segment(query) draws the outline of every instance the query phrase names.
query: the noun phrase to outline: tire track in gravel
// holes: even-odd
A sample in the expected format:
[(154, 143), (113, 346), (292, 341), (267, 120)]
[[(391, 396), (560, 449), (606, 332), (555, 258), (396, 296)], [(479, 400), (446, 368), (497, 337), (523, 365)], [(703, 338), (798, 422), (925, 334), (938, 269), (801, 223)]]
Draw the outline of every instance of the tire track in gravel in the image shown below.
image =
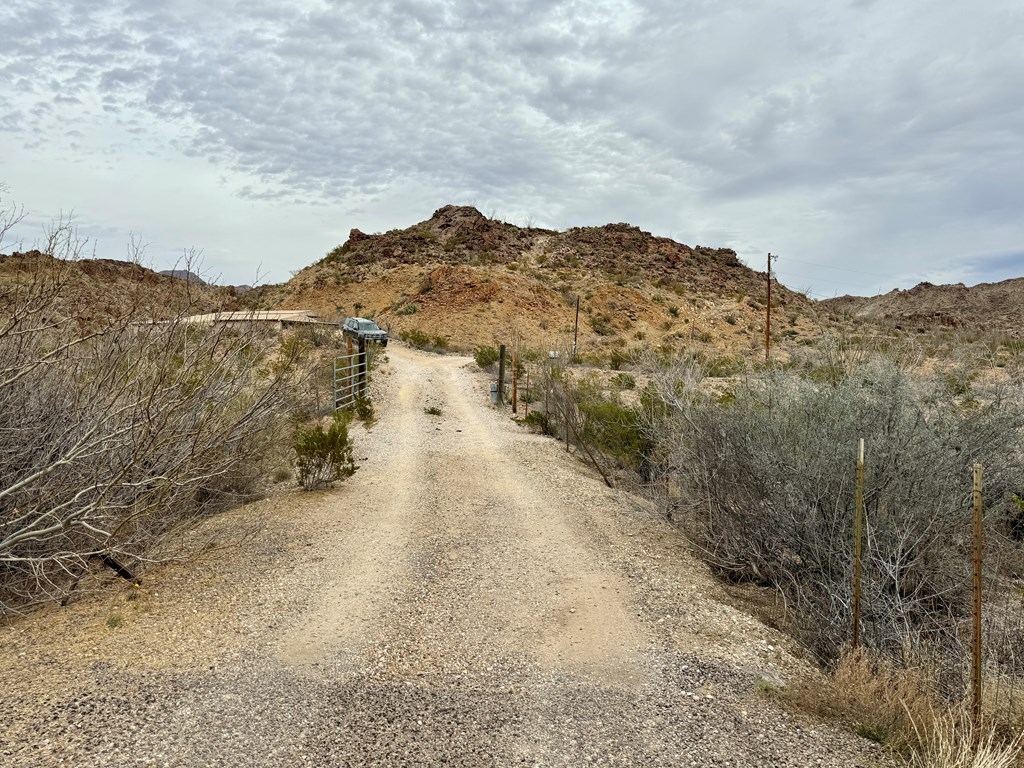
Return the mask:
[(305, 580), (316, 585), (317, 602), (286, 632), (277, 655), (282, 662), (303, 665), (319, 665), (329, 661), (336, 667), (346, 660), (354, 662), (376, 634), (380, 617), (387, 615), (387, 606), (394, 603), (405, 579), (411, 553), (420, 541), (411, 537), (411, 526), (425, 485), (421, 441), (415, 439), (415, 407), (424, 394), (412, 379), (401, 382), (396, 395), (387, 405), (394, 411), (375, 431), (377, 440), (391, 447), (378, 472), (358, 471), (348, 486), (344, 504), (326, 505), (313, 523), (327, 532), (338, 529), (338, 518), (347, 517), (342, 536), (332, 536), (316, 575)]

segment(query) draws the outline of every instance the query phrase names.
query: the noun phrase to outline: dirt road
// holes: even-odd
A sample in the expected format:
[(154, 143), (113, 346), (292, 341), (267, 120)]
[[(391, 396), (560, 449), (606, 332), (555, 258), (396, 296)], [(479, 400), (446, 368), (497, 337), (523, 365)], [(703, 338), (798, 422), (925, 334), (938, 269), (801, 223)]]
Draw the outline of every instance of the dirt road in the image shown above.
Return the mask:
[(530, 433), (487, 405), (487, 380), (462, 357), (433, 356), (397, 347), (375, 382), (379, 420), (366, 434), (356, 431), (359, 470), (344, 486), (321, 494), (282, 493), (222, 517), (197, 533), (227, 541), (260, 522), (261, 531), (241, 544), (213, 552), (195, 564), (155, 567), (141, 589), (117, 583), (67, 608), (49, 610), (0, 630), (0, 764), (7, 766), (319, 766), (408, 765), (866, 766), (886, 764), (876, 746), (847, 732), (785, 714), (759, 691), (759, 679), (782, 681), (802, 669), (785, 639), (717, 599), (719, 589), (686, 552), (677, 533), (642, 502), (625, 492), (610, 490), (556, 442)]

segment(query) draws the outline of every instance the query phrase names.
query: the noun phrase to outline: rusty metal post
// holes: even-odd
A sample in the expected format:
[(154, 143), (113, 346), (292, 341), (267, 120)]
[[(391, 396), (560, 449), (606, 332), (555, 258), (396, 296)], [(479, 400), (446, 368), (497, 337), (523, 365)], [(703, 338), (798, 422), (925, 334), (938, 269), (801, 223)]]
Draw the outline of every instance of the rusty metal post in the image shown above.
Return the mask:
[(503, 393), (505, 370), (506, 346), (502, 343), (499, 347), (499, 363), (498, 382), (497, 403), (500, 407), (504, 402), (504, 391)]
[(517, 414), (518, 390), (518, 352), (513, 352), (512, 392), (512, 410), (513, 414)]
[(864, 440), (862, 437), (859, 441), (856, 471), (855, 514), (854, 525), (854, 562), (852, 648), (856, 650), (860, 643), (862, 544), (862, 537), (864, 506)]
[(983, 537), (982, 464), (974, 463), (973, 470), (973, 591), (972, 611), (973, 617), (972, 660), (972, 750), (977, 751), (981, 734), (982, 678), (982, 585)]

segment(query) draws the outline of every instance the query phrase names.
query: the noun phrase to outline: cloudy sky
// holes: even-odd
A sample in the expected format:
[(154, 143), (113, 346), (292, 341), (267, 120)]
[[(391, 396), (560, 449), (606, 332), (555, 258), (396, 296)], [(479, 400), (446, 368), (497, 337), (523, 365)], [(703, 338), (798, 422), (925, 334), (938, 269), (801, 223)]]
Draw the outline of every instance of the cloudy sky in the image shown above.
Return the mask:
[(683, 242), (733, 247), (748, 264), (762, 270), (766, 252), (780, 253), (777, 271), (784, 283), (819, 296), (886, 291), (922, 281), (978, 283), (1024, 275), (1024, 8), (1017, 0), (947, 3), (906, 0), (841, 2), (714, 0), (387, 0), (361, 3), (330, 0), (8, 0), (0, 5), (0, 177), (4, 200), (24, 205), (28, 217), (13, 237), (26, 247), (41, 237), (47, 221), (69, 212), (98, 256), (120, 258), (133, 234), (147, 244), (148, 261), (162, 269), (191, 247), (203, 250), (205, 270), (227, 282), (280, 281), (345, 240), (352, 226), (370, 232), (411, 225), (446, 203), (471, 204), (507, 220), (556, 228), (624, 221)]

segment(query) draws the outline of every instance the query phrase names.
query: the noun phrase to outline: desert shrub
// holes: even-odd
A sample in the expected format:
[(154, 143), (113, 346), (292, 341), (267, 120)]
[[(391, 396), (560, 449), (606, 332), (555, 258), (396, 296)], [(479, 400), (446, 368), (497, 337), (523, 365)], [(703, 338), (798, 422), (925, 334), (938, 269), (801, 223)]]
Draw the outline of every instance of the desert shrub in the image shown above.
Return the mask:
[(348, 434), (349, 416), (342, 411), (335, 413), (326, 431), (320, 421), (311, 426), (299, 426), (296, 430), (293, 443), (296, 456), (296, 465), (299, 484), (307, 491), (329, 486), (334, 482), (351, 476), (357, 470), (353, 459), (352, 444)]
[(399, 332), (399, 338), (415, 348), (430, 351), (440, 352), (448, 350), (450, 345), (449, 339), (445, 336), (428, 334), (418, 329), (407, 329)]
[(744, 361), (740, 358), (727, 355), (723, 356), (709, 357), (698, 354), (698, 358), (703, 364), (705, 375), (710, 378), (724, 378), (733, 376), (744, 371), (745, 367)]
[(548, 415), (540, 411), (532, 411), (524, 417), (523, 422), (532, 429), (541, 434), (552, 436), (555, 434), (552, 423)]
[(396, 314), (400, 316), (406, 316), (417, 313), (419, 306), (413, 303), (409, 303), (402, 306), (397, 309)]
[(593, 331), (597, 334), (603, 336), (613, 335), (614, 328), (611, 316), (606, 313), (593, 313), (588, 316), (588, 321)]
[(354, 414), (363, 422), (372, 422), (375, 416), (375, 409), (371, 400), (367, 395), (363, 394), (356, 398), (354, 406)]
[(794, 630), (823, 659), (835, 658), (848, 638), (851, 611), (852, 527), (855, 476), (853, 462), (859, 437), (867, 444), (865, 499), (869, 533), (864, 554), (862, 635), (867, 646), (898, 656), (909, 647), (932, 647), (956, 657), (960, 641), (959, 629), (969, 609), (969, 562), (963, 545), (970, 494), (970, 466), (976, 461), (984, 464), (986, 501), (991, 519), (1007, 519), (1014, 506), (1012, 496), (1024, 483), (1020, 449), (1024, 411), (1019, 400), (994, 391), (965, 409), (944, 382), (917, 381), (890, 360), (875, 357), (850, 368), (832, 370), (825, 381), (805, 377), (796, 371), (771, 370), (743, 382), (725, 407), (668, 378), (658, 381), (663, 419), (653, 434), (693, 509), (684, 519), (683, 527), (718, 574), (732, 581), (750, 581), (777, 589), (786, 598)]
[[(287, 435), (297, 413), (317, 410), (309, 384), (317, 369), (314, 341), (296, 334), (279, 335), (256, 324), (202, 326), (185, 322), (195, 305), (186, 283), (180, 301), (173, 295), (156, 296), (146, 273), (139, 269), (139, 281), (120, 285), (117, 306), (99, 316), (80, 305), (70, 282), (77, 245), (72, 229), (58, 224), (48, 241), (45, 259), (26, 260), (17, 280), (0, 285), (0, 616), (46, 601), (66, 598), (95, 563), (116, 564), (118, 572), (138, 576), (145, 563), (180, 554), (182, 543), (167, 536), (180, 526), (256, 496), (286, 460)], [(0, 211), (0, 241), (7, 227)]]
[(499, 350), (493, 346), (481, 345), (474, 350), (474, 358), (477, 364), (481, 368), (488, 368), (498, 362), (499, 358)]
[(596, 452), (625, 466), (638, 468), (650, 446), (650, 441), (641, 427), (640, 413), (638, 409), (624, 405), (614, 396), (607, 395), (593, 379), (585, 379), (578, 382), (563, 378), (557, 391), (563, 418), (569, 418), (571, 436), (583, 448), (592, 452)]
[(277, 348), (276, 338), (253, 330), (237, 332), (220, 327), (199, 328), (174, 321), (166, 325), (134, 326), (127, 322), (94, 337), (66, 337), (22, 327), (25, 333), (0, 335), (0, 360), (7, 373), (0, 382), (0, 545), (0, 612), (66, 595), (96, 557), (138, 564), (166, 532), (184, 520), (215, 512), (257, 493), (278, 450), (278, 441), (293, 411), (312, 406), (296, 399), (306, 388), (295, 357), (300, 347)]
[(424, 332), (417, 329), (406, 329), (399, 332), (399, 338), (414, 347), (422, 349), (428, 347), (430, 343), (430, 336)]
[(609, 353), (609, 367), (613, 370), (618, 370), (625, 364), (632, 362), (633, 357), (626, 349), (616, 348)]
[(636, 380), (634, 376), (624, 372), (618, 372), (611, 380), (612, 385), (620, 389), (627, 390), (636, 388)]

